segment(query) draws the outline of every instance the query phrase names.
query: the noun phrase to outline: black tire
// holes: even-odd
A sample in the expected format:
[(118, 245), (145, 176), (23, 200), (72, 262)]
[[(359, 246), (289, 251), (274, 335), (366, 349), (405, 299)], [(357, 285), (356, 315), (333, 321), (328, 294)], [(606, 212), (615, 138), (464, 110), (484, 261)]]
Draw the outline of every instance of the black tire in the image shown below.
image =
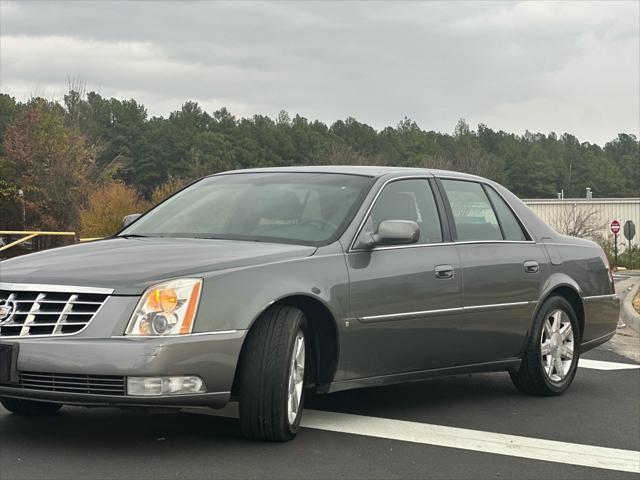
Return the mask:
[[(577, 317), (572, 306), (564, 297), (552, 296), (545, 301), (539, 310), (534, 321), (532, 329), (528, 339), (519, 371), (509, 371), (513, 384), (521, 391), (529, 395), (544, 396), (550, 396), (559, 395), (566, 391), (571, 384), (576, 374), (579, 357), (579, 349), (581, 334)], [(541, 341), (545, 323), (551, 314), (557, 310), (561, 310), (568, 316), (573, 333), (573, 353), (570, 366), (562, 380), (553, 381), (547, 373), (543, 364), (543, 356), (541, 348)]]
[(9, 398), (2, 398), (0, 401), (4, 408), (16, 415), (27, 416), (45, 416), (52, 415), (58, 412), (62, 406), (61, 404), (43, 402)]
[[(294, 422), (289, 421), (287, 408), (290, 367), (292, 352), (299, 332), (303, 332), (306, 352), (309, 341), (306, 331), (306, 320), (302, 311), (294, 307), (277, 305), (268, 309), (256, 322), (249, 332), (243, 350), (240, 366), (238, 381), (240, 422), (243, 435), (248, 439), (278, 442), (290, 441), (296, 434), (299, 427), (304, 402), (305, 380), (300, 397), (297, 415)], [(305, 372), (308, 372), (308, 355), (305, 355)]]

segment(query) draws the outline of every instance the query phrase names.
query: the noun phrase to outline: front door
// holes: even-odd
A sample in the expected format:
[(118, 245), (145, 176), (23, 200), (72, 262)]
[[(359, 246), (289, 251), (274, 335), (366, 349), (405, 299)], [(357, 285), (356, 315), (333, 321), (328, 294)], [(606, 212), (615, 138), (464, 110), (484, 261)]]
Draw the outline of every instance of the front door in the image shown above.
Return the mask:
[(348, 363), (345, 379), (362, 378), (410, 372), (449, 366), (455, 363), (456, 339), (461, 314), (461, 286), (460, 265), (455, 247), (450, 243), (445, 245), (440, 213), (431, 185), (426, 178), (396, 179), (385, 186), (373, 206), (359, 237), (375, 232), (382, 220), (413, 220), (420, 226), (420, 238), (416, 244), (378, 247), (368, 250), (355, 250), (346, 254), (350, 281), (351, 315), (354, 320), (348, 331), (349, 340)]

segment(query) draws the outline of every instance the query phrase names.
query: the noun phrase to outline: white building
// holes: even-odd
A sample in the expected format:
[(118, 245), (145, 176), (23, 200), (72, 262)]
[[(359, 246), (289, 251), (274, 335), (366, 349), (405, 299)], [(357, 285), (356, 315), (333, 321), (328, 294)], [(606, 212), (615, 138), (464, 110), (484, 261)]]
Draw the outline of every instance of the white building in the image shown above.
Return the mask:
[(635, 246), (640, 245), (640, 198), (566, 198), (562, 199), (531, 199), (523, 200), (543, 221), (561, 233), (572, 233), (571, 230), (581, 225), (594, 231), (613, 243), (614, 237), (610, 230), (610, 224), (614, 219), (620, 222), (621, 228), (618, 239), (619, 251), (624, 251), (629, 243), (623, 235), (622, 227), (627, 220), (632, 220), (636, 227), (636, 234), (631, 243)]

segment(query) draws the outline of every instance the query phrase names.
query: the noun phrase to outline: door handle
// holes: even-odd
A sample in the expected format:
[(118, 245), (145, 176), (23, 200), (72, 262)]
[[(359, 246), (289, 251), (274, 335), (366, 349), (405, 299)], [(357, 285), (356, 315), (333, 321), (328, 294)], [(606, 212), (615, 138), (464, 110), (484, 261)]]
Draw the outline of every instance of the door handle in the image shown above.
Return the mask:
[(538, 273), (539, 271), (539, 266), (538, 262), (534, 261), (526, 261), (523, 263), (524, 267), (524, 271), (527, 273)]
[(450, 279), (454, 277), (455, 272), (454, 268), (450, 265), (439, 265), (434, 268), (434, 270), (435, 276), (440, 279)]

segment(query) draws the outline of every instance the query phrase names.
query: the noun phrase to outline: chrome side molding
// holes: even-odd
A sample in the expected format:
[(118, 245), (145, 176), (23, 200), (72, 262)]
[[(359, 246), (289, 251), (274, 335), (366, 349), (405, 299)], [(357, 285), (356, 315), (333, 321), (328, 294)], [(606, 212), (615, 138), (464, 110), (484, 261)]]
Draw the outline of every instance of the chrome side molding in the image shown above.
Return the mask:
[(358, 318), (359, 321), (366, 323), (390, 320), (402, 320), (439, 315), (446, 315), (459, 313), (463, 313), (469, 311), (476, 312), (474, 311), (504, 309), (537, 304), (537, 301), (524, 301), (520, 302), (514, 302), (497, 304), (479, 305), (442, 309), (408, 312), (362, 317)]

